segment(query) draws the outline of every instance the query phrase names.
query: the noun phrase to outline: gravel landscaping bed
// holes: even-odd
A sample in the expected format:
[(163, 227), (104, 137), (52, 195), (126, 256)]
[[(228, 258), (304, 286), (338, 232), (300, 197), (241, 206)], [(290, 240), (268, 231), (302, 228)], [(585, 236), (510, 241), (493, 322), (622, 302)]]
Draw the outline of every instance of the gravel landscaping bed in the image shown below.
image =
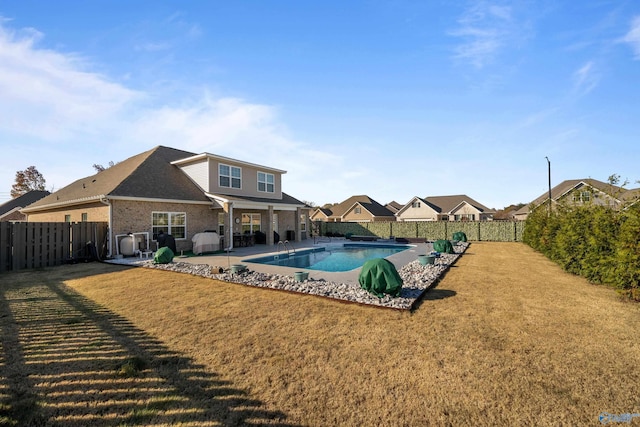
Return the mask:
[(308, 294), (357, 303), (406, 310), (410, 310), (423, 294), (430, 288), (435, 285), (437, 281), (464, 252), (469, 244), (465, 242), (459, 242), (454, 245), (455, 254), (441, 254), (435, 261), (433, 265), (421, 265), (418, 260), (413, 261), (399, 269), (398, 272), (403, 281), (402, 291), (400, 297), (392, 297), (388, 295), (380, 298), (363, 289), (356, 283), (339, 283), (318, 279), (309, 279), (302, 281), (297, 281), (293, 276), (276, 274), (268, 274), (247, 270), (233, 274), (228, 271), (220, 274), (207, 264), (195, 264), (176, 261), (168, 264), (154, 264), (151, 260), (137, 263), (138, 266), (190, 274), (233, 283), (237, 283), (246, 285)]

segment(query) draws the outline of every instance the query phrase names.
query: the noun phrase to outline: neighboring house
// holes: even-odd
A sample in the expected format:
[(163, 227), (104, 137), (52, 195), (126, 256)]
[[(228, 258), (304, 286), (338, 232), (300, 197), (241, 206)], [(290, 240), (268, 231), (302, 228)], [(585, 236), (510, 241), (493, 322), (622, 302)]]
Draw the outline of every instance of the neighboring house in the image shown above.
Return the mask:
[(329, 208), (317, 208), (311, 215), (312, 220), (316, 221), (339, 222), (365, 222), (388, 221), (395, 221), (395, 216), (392, 212), (374, 200), (365, 195), (353, 196), (340, 203), (334, 205)]
[[(618, 186), (593, 179), (589, 178), (585, 179), (566, 180), (551, 189), (552, 207), (560, 203), (566, 203), (570, 205), (581, 205), (588, 204), (605, 205), (617, 208), (623, 204), (638, 199), (640, 195), (640, 189), (636, 189), (628, 190)], [(529, 204), (524, 206), (515, 212), (514, 217), (519, 220), (526, 220), (531, 210), (543, 204), (547, 205), (550, 193), (546, 192), (540, 196)]]
[[(82, 178), (22, 210), (30, 222), (49, 221), (103, 221), (109, 223), (109, 255), (116, 255), (117, 236), (133, 233), (147, 233), (153, 242), (161, 230), (175, 237), (178, 251), (192, 249), (192, 236), (203, 231), (217, 231), (223, 237), (225, 247), (232, 247), (243, 239), (235, 239), (237, 234), (264, 233), (266, 245), (276, 243), (274, 232), (293, 240), (306, 239), (307, 233), (308, 207), (302, 202), (284, 193), (281, 187), (281, 177), (285, 171), (207, 153), (197, 154), (163, 146), (159, 146), (120, 162), (96, 175)], [(151, 249), (157, 246), (152, 242)]]
[(26, 215), (20, 212), (21, 209), (29, 205), (50, 194), (48, 191), (32, 190), (1, 205), (0, 206), (0, 221), (26, 221)]
[(391, 201), (384, 206), (386, 208), (394, 214), (398, 212), (404, 205), (401, 204), (395, 201)]
[(450, 196), (438, 196), (422, 198), (415, 196), (395, 214), (398, 221), (485, 221), (493, 219), (494, 210), (483, 205), (471, 198), (465, 195), (454, 195)]
[(327, 222), (332, 214), (332, 210), (329, 208), (316, 208), (312, 213), (310, 217), (311, 221), (322, 221)]

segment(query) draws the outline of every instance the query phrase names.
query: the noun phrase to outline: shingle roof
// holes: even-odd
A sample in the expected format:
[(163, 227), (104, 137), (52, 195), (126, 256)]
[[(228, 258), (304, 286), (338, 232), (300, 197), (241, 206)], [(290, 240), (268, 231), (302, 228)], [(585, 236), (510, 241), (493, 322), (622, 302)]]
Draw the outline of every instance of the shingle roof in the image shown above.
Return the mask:
[[(576, 188), (582, 183), (586, 184), (598, 190), (617, 198), (618, 200), (625, 201), (632, 200), (640, 195), (640, 189), (627, 190), (621, 187), (590, 178), (581, 179), (565, 180), (551, 189), (551, 196), (554, 201), (556, 201), (568, 192)], [(520, 214), (527, 214), (530, 210), (530, 205), (537, 206), (548, 200), (548, 193), (547, 191), (529, 204), (524, 206), (515, 213)]]
[(217, 196), (220, 196), (230, 200), (247, 201), (278, 205), (278, 204), (299, 205), (305, 206), (305, 203), (283, 192), (282, 193), (282, 199), (272, 199), (256, 197), (246, 196), (232, 195), (228, 195), (216, 193)]
[(37, 201), (50, 194), (49, 191), (33, 190), (28, 192), (1, 205), (0, 206), (0, 218), (6, 214), (19, 208), (23, 208)]
[(385, 205), (385, 209), (386, 208), (392, 212), (395, 213), (399, 211), (403, 206), (403, 205), (395, 201), (391, 201)]
[(169, 162), (194, 155), (193, 153), (162, 146), (158, 146), (152, 149), (129, 158), (109, 168), (94, 175), (82, 178), (30, 205), (28, 209), (43, 208), (49, 205), (72, 204), (80, 201), (93, 199), (103, 196), (113, 196), (143, 198), (152, 198), (172, 200), (199, 201), (205, 202), (209, 200), (204, 194), (186, 175)]
[(638, 189), (631, 189), (626, 192), (622, 194), (622, 199), (625, 201), (631, 201), (640, 199), (640, 188), (636, 188)]
[(332, 207), (332, 217), (342, 217), (354, 204), (358, 203), (374, 216), (389, 217), (394, 217), (394, 213), (389, 210), (376, 201), (365, 195), (357, 195), (349, 198), (337, 205)]
[(439, 213), (448, 213), (450, 212), (461, 203), (466, 202), (473, 206), (481, 212), (486, 213), (491, 213), (495, 211), (487, 207), (466, 195), (451, 195), (449, 196), (433, 196), (422, 199), (425, 203), (427, 203)]
[(323, 208), (318, 208), (318, 210), (328, 217), (332, 215), (332, 211), (331, 209)]

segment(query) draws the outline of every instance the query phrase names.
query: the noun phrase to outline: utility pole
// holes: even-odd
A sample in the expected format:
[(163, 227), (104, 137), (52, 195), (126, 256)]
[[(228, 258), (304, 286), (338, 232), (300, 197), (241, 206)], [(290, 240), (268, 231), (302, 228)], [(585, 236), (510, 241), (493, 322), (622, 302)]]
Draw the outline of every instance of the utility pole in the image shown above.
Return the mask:
[(551, 205), (552, 201), (551, 186), (551, 164), (549, 158), (545, 156), (546, 159), (548, 164), (548, 191), (549, 205), (548, 210), (549, 208), (549, 215), (551, 215)]

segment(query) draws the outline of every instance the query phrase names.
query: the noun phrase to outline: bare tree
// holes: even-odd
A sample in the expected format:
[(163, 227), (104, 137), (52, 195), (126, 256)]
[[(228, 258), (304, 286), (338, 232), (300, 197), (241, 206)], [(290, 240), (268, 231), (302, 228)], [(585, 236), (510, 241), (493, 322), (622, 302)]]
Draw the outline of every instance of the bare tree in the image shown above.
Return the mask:
[(16, 198), (30, 191), (35, 190), (45, 191), (45, 180), (42, 174), (37, 170), (35, 166), (30, 166), (23, 171), (17, 171), (15, 180), (10, 193), (12, 198)]
[(115, 165), (116, 164), (112, 161), (110, 161), (107, 167), (102, 166), (104, 165), (98, 164), (93, 164), (93, 168), (97, 171), (95, 172), (101, 172)]

